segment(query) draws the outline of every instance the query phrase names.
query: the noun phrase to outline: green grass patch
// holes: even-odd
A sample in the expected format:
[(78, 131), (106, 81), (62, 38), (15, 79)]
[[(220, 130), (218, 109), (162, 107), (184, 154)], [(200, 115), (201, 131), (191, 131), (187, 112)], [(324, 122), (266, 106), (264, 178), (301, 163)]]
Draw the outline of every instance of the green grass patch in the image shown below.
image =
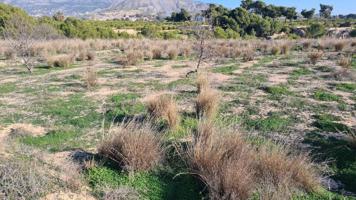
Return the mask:
[(289, 95), (294, 94), (290, 91), (289, 91), (288, 87), (283, 85), (278, 85), (280, 86), (271, 86), (264, 88), (265, 91), (275, 97), (278, 97), (284, 95)]
[(6, 83), (4, 84), (0, 84), (0, 95), (3, 94), (11, 93), (12, 92), (16, 91), (16, 84), (14, 83)]
[(47, 134), (47, 135), (40, 137), (27, 136), (19, 138), (19, 141), (24, 144), (47, 150), (53, 152), (63, 151), (75, 148), (83, 147), (81, 143), (83, 142), (78, 139), (79, 135), (77, 133), (70, 131), (52, 131)]
[(140, 199), (149, 200), (161, 200), (168, 199), (185, 200), (189, 200), (202, 199), (195, 181), (191, 176), (179, 176), (173, 179), (173, 174), (162, 174), (142, 172), (129, 175), (125, 173), (116, 171), (112, 169), (105, 167), (98, 167), (89, 170), (86, 174), (87, 179), (90, 185), (94, 190), (94, 192), (100, 196), (101, 188), (107, 186), (114, 188), (125, 186), (133, 189), (137, 191), (140, 195)]
[(263, 132), (282, 132), (286, 131), (293, 121), (289, 118), (291, 117), (282, 116), (281, 114), (277, 113), (271, 113), (270, 115), (264, 118), (252, 119), (248, 117), (244, 121), (244, 123), (247, 128), (248, 129), (252, 129), (257, 130)]
[(315, 94), (313, 95), (314, 99), (321, 101), (340, 101), (341, 99), (341, 97), (332, 93), (328, 92), (324, 90), (319, 89), (313, 93)]
[(42, 113), (50, 116), (55, 119), (57, 124), (67, 125), (71, 125), (75, 127), (81, 128), (85, 128), (90, 127), (100, 122), (101, 117), (100, 113), (95, 111), (96, 108), (95, 103), (87, 99), (81, 94), (76, 94), (69, 97), (69, 99), (58, 99), (52, 100), (42, 103)]
[(169, 83), (168, 82), (167, 89), (173, 89), (179, 86), (186, 85), (193, 86), (194, 84), (194, 83), (193, 79), (187, 78), (183, 78), (185, 79), (179, 79), (175, 81), (173, 81)]
[(321, 131), (328, 132), (350, 132), (351, 130), (349, 127), (339, 122), (341, 119), (340, 117), (329, 114), (321, 114), (313, 117), (317, 120), (312, 124), (316, 127)]
[(327, 161), (331, 169), (334, 173), (333, 178), (340, 181), (345, 185), (345, 189), (352, 192), (356, 192), (356, 149), (350, 147), (348, 142), (339, 138), (319, 133), (315, 131), (306, 135), (304, 142), (312, 146), (312, 154), (318, 159), (317, 161), (323, 162)]
[(356, 83), (341, 83), (336, 85), (336, 89), (341, 91), (348, 92), (356, 92)]
[(212, 71), (215, 73), (219, 73), (227, 75), (232, 75), (234, 71), (238, 69), (238, 66), (235, 64), (232, 65), (215, 67)]
[(134, 116), (144, 112), (145, 110), (145, 106), (137, 99), (141, 96), (140, 95), (133, 93), (125, 93), (121, 94), (118, 94), (111, 97), (111, 101), (110, 108), (107, 112), (106, 114), (106, 118), (109, 122), (116, 121), (121, 121), (125, 119), (129, 119), (134, 117)]
[(309, 75), (312, 74), (312, 71), (307, 68), (302, 68), (294, 70), (290, 75), (290, 78), (295, 79), (297, 79), (303, 76)]
[(167, 136), (174, 139), (187, 137), (188, 136), (194, 131), (192, 130), (196, 130), (198, 126), (198, 119), (194, 118), (196, 117), (188, 116), (183, 116), (180, 125), (174, 130), (170, 131), (168, 135)]

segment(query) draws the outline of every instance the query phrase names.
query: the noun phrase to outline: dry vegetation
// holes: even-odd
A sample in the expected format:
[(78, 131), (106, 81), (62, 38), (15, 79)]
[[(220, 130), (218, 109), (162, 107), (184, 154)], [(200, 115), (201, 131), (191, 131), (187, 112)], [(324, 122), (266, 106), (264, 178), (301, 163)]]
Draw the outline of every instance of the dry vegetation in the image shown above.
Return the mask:
[[(0, 107), (5, 110), (0, 113), (0, 192), (14, 199), (25, 199), (24, 195), (34, 199), (45, 196), (54, 189), (60, 191), (89, 192), (99, 199), (150, 199), (151, 195), (162, 195), (154, 199), (190, 193), (193, 197), (176, 199), (290, 199), (305, 195), (305, 199), (313, 199), (314, 195), (321, 198), (338, 199), (338, 194), (326, 191), (327, 187), (321, 180), (340, 182), (340, 187), (331, 189), (344, 195), (355, 192), (352, 168), (339, 163), (356, 163), (349, 156), (355, 153), (355, 55), (354, 39), (339, 40), (326, 38), (317, 40), (206, 40), (204, 54), (198, 47), (200, 41), (190, 40), (76, 40), (64, 39), (37, 42), (31, 50), (31, 57), (36, 62), (31, 74), (25, 74), (21, 59), (6, 41), (0, 41)], [(14, 123), (35, 124), (42, 127), (42, 134), (10, 134)], [(28, 146), (37, 152), (44, 152), (46, 156), (22, 156), (6, 146), (15, 147), (20, 144)], [(75, 161), (73, 170), (61, 168), (63, 157)], [(188, 76), (200, 55), (202, 62), (200, 67), (192, 76)], [(32, 170), (28, 168), (37, 157), (41, 157)], [(49, 167), (54, 173), (50, 180), (46, 179)], [(175, 188), (178, 193), (168, 195), (164, 192), (175, 192), (168, 188)], [(61, 179), (66, 174), (65, 183), (52, 182)], [(82, 149), (80, 156), (71, 154), (78, 149)], [(327, 160), (331, 169), (321, 168)], [(337, 174), (325, 177), (330, 170)]]
[(123, 124), (118, 127), (111, 129), (99, 146), (98, 149), (99, 154), (112, 160), (117, 163), (119, 167), (130, 172), (145, 171), (153, 170), (158, 165), (162, 162), (163, 156), (161, 145), (161, 140), (159, 135), (157, 135), (153, 128), (148, 122), (143, 124), (139, 124), (134, 121), (132, 121), (125, 124)]

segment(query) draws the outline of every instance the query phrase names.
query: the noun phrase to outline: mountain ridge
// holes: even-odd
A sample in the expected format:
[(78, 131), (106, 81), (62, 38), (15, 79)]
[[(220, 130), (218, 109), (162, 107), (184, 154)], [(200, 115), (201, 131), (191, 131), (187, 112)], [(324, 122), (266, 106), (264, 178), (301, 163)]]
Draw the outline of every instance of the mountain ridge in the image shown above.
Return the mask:
[(183, 8), (194, 14), (199, 12), (202, 10), (207, 8), (207, 4), (193, 0), (0, 0), (0, 3), (5, 3), (22, 8), (27, 11), (30, 15), (37, 16), (50, 16), (59, 11), (63, 12), (67, 16), (83, 17), (88, 18), (101, 19), (105, 20), (106, 19), (139, 18), (149, 17), (151, 18), (160, 16), (164, 17), (169, 15), (173, 12), (176, 12)]

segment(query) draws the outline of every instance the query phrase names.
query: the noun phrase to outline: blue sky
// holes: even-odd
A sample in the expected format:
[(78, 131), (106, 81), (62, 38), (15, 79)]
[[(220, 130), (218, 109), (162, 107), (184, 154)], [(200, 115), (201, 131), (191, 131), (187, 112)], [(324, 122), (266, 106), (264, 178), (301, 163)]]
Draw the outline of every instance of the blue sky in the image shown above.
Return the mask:
[[(355, 13), (356, 15), (356, 0), (265, 0), (266, 3), (271, 4), (289, 6), (297, 7), (299, 11), (305, 8), (309, 9), (311, 8), (315, 8), (319, 10), (319, 3), (333, 5), (334, 7), (334, 14), (344, 14)], [(200, 1), (211, 3), (215, 3), (222, 4), (228, 7), (232, 8), (236, 7), (240, 5), (240, 0), (202, 0)]]

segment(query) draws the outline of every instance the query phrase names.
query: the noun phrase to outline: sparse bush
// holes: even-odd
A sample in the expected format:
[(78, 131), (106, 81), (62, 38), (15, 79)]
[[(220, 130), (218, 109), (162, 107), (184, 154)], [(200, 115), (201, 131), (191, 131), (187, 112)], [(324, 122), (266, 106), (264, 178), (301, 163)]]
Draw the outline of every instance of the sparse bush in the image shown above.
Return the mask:
[(180, 55), (185, 58), (186, 58), (190, 57), (192, 50), (190, 46), (189, 47), (185, 47), (181, 49)]
[(99, 146), (98, 149), (99, 154), (110, 159), (118, 164), (121, 168), (130, 172), (147, 171), (152, 170), (160, 164), (163, 158), (163, 155), (161, 145), (161, 140), (155, 131), (150, 123), (146, 122), (142, 124), (138, 124), (138, 122), (132, 121), (126, 124), (122, 124), (118, 127), (113, 128), (104, 139)]
[(175, 128), (178, 124), (180, 119), (178, 109), (178, 107), (175, 101), (172, 96), (166, 95), (158, 95), (154, 97), (150, 98), (146, 104), (147, 110), (151, 117), (156, 118), (162, 118), (167, 121), (169, 127), (171, 128)]
[(93, 68), (88, 68), (86, 69), (85, 80), (88, 88), (90, 88), (95, 87), (97, 84), (98, 83), (97, 74), (96, 70)]
[(218, 110), (219, 104), (219, 93), (215, 90), (211, 88), (207, 88), (199, 92), (196, 101), (196, 113), (199, 118), (201, 118), (212, 119), (216, 114)]
[(319, 51), (317, 52), (313, 52), (308, 55), (309, 58), (311, 63), (314, 65), (316, 65), (317, 62), (322, 58), (323, 54), (324, 53)]
[(89, 61), (91, 60), (95, 60), (95, 53), (91, 51), (85, 52), (86, 51), (81, 51), (77, 57), (76, 60), (79, 61), (89, 60)]

